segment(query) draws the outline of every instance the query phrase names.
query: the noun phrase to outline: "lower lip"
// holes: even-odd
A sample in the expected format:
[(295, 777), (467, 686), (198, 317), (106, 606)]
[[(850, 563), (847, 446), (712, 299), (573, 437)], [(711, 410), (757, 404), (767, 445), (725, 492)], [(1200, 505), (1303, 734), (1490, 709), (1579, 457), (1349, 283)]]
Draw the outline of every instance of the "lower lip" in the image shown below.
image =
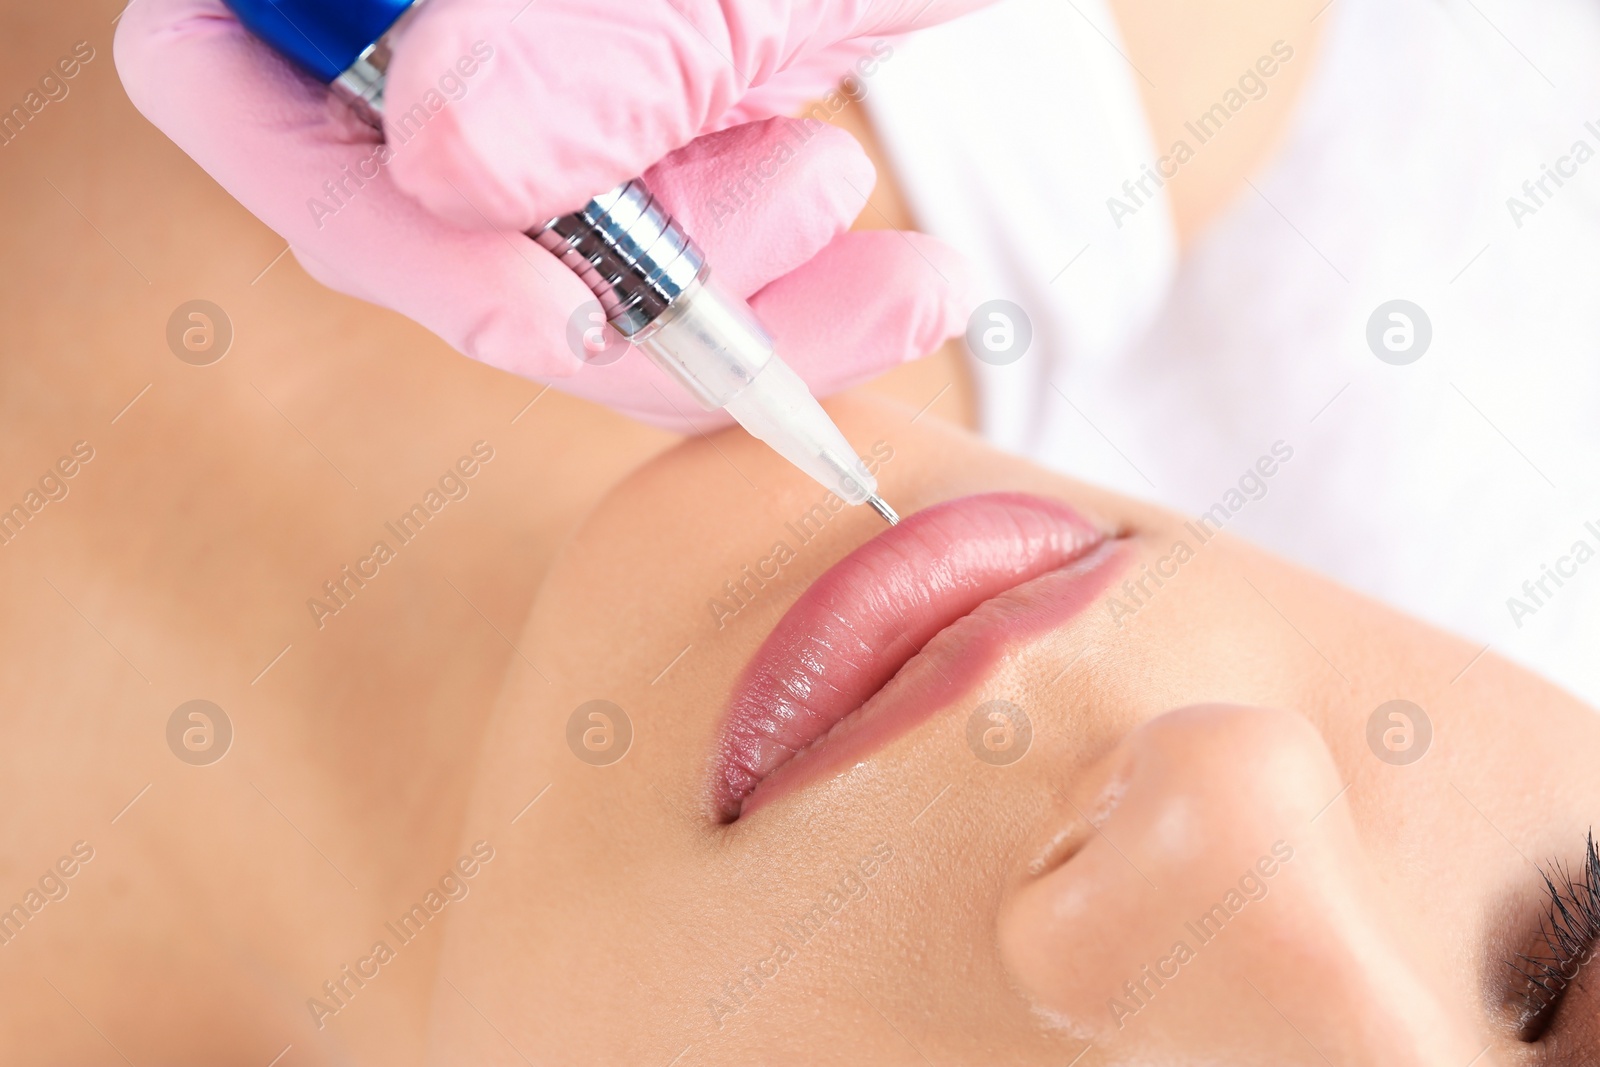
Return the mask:
[[(871, 579), (872, 564), (888, 553), (891, 534), (879, 535), (884, 544), (867, 543), (822, 576), (787, 614), (752, 661), (732, 696), (711, 801), (720, 821), (740, 819), (802, 785), (845, 770), (971, 691), (1014, 647), (1062, 625), (1093, 603), (1123, 566), (1124, 543), (1109, 539), (1061, 503), (1017, 494), (997, 494), (948, 502), (925, 511), (927, 536), (895, 539), (892, 554), (903, 570), (910, 563), (927, 595), (895, 603), (896, 583)], [(852, 628), (851, 609), (867, 616), (862, 630), (869, 630), (874, 608), (900, 614), (888, 625), (896, 636), (880, 656)], [(843, 656), (827, 636), (842, 623), (867, 662), (834, 662)], [(865, 688), (858, 705), (840, 707), (841, 693)], [(891, 654), (902, 639), (916, 648), (908, 657)], [(940, 543), (951, 527), (960, 531), (957, 539)]]

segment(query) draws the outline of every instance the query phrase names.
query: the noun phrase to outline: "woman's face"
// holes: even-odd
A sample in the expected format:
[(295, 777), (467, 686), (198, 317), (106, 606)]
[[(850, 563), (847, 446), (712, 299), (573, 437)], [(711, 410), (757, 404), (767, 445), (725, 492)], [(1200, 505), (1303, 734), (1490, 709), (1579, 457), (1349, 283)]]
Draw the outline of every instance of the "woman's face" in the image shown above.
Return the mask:
[[(858, 397), (832, 406), (850, 440), (878, 458), (881, 487), (909, 527), (862, 549), (886, 527), (866, 509), (827, 510), (820, 490), (742, 434), (688, 442), (638, 472), (591, 514), (538, 595), (486, 747), (467, 835), (497, 850), (450, 924), (434, 1011), (439, 1062), (647, 1064), (1196, 1063), (1575, 1064), (1600, 1052), (1600, 998), (1580, 968), (1558, 1007), (1539, 1016), (1510, 960), (1549, 952), (1539, 932), (1549, 904), (1539, 867), (1555, 859), (1577, 870), (1600, 793), (1591, 769), (1600, 727), (1585, 708), (1495, 658), (1184, 520), (1056, 478), (907, 409)], [(1238, 484), (1217, 486), (1223, 520), (1293, 466), (1292, 443), (1265, 442)], [(1021, 495), (964, 504), (942, 502), (995, 492)], [(920, 655), (925, 636), (963, 615)]]

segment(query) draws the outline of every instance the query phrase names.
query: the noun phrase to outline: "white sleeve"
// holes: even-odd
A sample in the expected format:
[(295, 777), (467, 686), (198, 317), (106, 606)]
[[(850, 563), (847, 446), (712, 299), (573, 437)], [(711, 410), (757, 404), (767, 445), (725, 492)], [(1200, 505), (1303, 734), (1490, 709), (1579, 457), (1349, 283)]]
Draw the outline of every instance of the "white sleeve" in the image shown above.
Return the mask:
[[(1054, 384), (1069, 372), (1080, 381), (1112, 363), (1141, 335), (1163, 303), (1176, 268), (1177, 242), (1167, 201), (1152, 167), (1160, 155), (1154, 148), (1133, 69), (1105, 0), (1006, 0), (990, 8), (892, 43), (893, 52), (865, 82), (865, 103), (920, 227), (962, 251), (973, 265), (977, 300), (1005, 299), (1021, 307), (1030, 321), (1033, 335), (1025, 358), (995, 366), (973, 359), (981, 431), (999, 446), (1048, 461), (1051, 416), (1062, 409)], [(1108, 469), (1107, 484), (1122, 481)]]

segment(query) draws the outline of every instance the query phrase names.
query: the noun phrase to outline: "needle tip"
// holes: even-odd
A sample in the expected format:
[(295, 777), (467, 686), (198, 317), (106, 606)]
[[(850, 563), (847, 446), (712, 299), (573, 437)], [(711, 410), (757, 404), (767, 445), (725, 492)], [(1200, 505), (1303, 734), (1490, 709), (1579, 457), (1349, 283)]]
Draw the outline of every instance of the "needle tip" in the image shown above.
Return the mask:
[(891, 506), (880, 497), (874, 494), (868, 498), (866, 502), (891, 526), (898, 525), (900, 518)]

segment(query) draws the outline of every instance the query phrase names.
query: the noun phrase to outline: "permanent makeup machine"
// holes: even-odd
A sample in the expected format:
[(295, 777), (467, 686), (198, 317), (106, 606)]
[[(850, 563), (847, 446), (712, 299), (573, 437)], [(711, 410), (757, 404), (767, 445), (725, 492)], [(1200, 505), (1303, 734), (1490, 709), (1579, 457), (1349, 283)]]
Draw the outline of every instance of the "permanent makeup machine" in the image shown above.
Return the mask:
[[(776, 353), (773, 342), (747, 304), (720, 286), (700, 249), (637, 177), (593, 198), (579, 210), (535, 226), (527, 234), (577, 275), (597, 298), (611, 326), (678, 382), (708, 410), (722, 408), (749, 432), (849, 504), (868, 504), (892, 525), (899, 521), (895, 512), (878, 494), (876, 480), (797, 374)], [(374, 127), (382, 129), (386, 74), (395, 44), (423, 0), (225, 0), (244, 25), (306, 73), (329, 86)]]

